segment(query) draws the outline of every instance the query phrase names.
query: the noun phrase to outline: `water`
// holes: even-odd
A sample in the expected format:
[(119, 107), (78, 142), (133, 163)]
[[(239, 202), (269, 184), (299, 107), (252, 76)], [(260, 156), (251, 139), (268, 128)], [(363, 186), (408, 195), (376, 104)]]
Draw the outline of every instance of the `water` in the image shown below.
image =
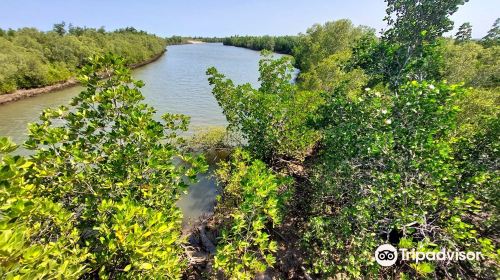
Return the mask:
[[(133, 71), (133, 77), (144, 81), (146, 85), (142, 90), (146, 102), (156, 108), (159, 116), (166, 112), (187, 114), (191, 117), (191, 130), (200, 127), (225, 125), (226, 121), (213, 95), (205, 73), (208, 67), (214, 66), (236, 83), (250, 82), (255, 85), (258, 83), (258, 61), (260, 57), (259, 52), (217, 44), (193, 44), (191, 45), (183, 45), (169, 46), (166, 54), (156, 61)], [(0, 105), (0, 136), (9, 136), (17, 143), (22, 143), (26, 138), (26, 127), (29, 122), (37, 121), (39, 116), (43, 109), (68, 104), (72, 97), (76, 96), (82, 89), (81, 87), (73, 87), (56, 92), (44, 94), (10, 103)]]
[[(144, 81), (146, 85), (142, 90), (146, 102), (156, 108), (159, 116), (167, 112), (185, 114), (191, 117), (191, 131), (201, 127), (212, 126), (223, 126), (227, 124), (221, 110), (212, 94), (205, 72), (209, 67), (213, 66), (237, 83), (249, 82), (254, 85), (258, 85), (258, 63), (260, 56), (258, 52), (241, 48), (231, 47), (220, 44), (193, 44), (187, 45), (168, 46), (166, 54), (156, 61), (133, 71), (133, 77)], [(0, 105), (0, 136), (10, 136), (15, 142), (19, 144), (26, 140), (27, 124), (36, 121), (43, 109), (68, 104), (72, 97), (76, 96), (82, 89), (80, 86), (40, 95), (11, 103)], [(203, 213), (208, 212), (212, 209), (216, 192), (216, 182), (210, 175), (200, 176), (200, 183), (190, 187), (188, 194), (178, 202), (184, 213), (185, 221), (196, 219)]]

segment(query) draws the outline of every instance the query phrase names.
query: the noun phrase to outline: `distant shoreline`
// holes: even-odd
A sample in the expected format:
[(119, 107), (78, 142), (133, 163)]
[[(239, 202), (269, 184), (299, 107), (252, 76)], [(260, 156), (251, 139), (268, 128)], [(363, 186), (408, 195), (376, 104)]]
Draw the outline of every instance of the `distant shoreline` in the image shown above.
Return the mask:
[(190, 44), (205, 44), (206, 42), (201, 41), (197, 40), (187, 40), (187, 43)]
[[(79, 81), (73, 77), (69, 79), (69, 80), (55, 84), (42, 87), (27, 89), (19, 89), (13, 92), (0, 95), (0, 105), (12, 102), (39, 95), (41, 94), (53, 92), (72, 87), (79, 85)], [(130, 65), (130, 68), (135, 69), (151, 63), (159, 59), (166, 51), (166, 49), (160, 53), (144, 61)]]

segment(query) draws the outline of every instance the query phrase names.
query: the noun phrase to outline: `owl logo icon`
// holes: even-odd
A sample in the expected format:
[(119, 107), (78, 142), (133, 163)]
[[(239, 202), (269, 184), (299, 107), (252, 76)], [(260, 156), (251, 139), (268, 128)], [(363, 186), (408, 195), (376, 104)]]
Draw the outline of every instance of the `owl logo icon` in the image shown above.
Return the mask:
[(378, 264), (385, 267), (394, 265), (396, 263), (397, 259), (397, 249), (393, 246), (389, 244), (383, 244), (378, 247), (375, 252), (375, 258)]

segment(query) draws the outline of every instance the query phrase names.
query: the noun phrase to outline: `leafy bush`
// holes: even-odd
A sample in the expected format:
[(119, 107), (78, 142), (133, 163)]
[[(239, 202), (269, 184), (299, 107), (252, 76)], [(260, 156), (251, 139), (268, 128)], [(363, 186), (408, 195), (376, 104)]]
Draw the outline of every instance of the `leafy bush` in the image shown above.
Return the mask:
[(359, 40), (368, 34), (372, 34), (374, 30), (364, 27), (355, 27), (349, 19), (342, 19), (337, 21), (328, 22), (323, 25), (316, 24), (307, 30), (306, 34), (299, 36), (299, 41), (294, 48), (293, 53), (297, 66), (301, 71), (306, 72), (311, 68), (330, 56), (340, 52), (347, 51), (356, 45)]
[[(410, 274), (414, 276), (447, 275), (453, 277), (463, 277), (470, 274), (488, 276), (495, 275), (495, 264), (498, 260), (495, 240), (482, 234), (487, 218), (478, 218), (479, 213), (494, 210), (486, 200), (479, 201), (475, 190), (486, 187), (484, 181), (465, 179), (469, 176), (461, 167), (461, 161), (455, 158), (453, 133), (459, 108), (454, 101), (465, 92), (462, 87), (454, 85), (411, 82), (399, 89), (397, 94), (389, 94), (368, 90), (366, 94), (354, 100), (340, 92), (331, 95), (323, 112), (323, 123), (326, 149), (315, 168), (314, 177), (313, 214), (309, 219), (308, 228), (304, 238), (304, 244), (310, 255), (311, 264), (315, 273), (326, 276), (344, 273), (352, 277), (380, 277), (384, 275)], [(493, 264), (468, 261), (447, 264), (422, 262), (418, 264), (401, 262), (389, 268), (383, 268), (375, 263), (373, 253), (378, 245), (389, 243), (407, 248), (418, 248), (422, 251), (438, 251), (443, 247), (449, 250), (480, 251), (491, 260)]]
[(214, 149), (225, 149), (234, 147), (241, 143), (241, 139), (238, 139), (238, 135), (228, 132), (225, 127), (219, 127), (215, 126), (197, 130), (193, 136), (189, 138), (186, 144), (188, 148), (197, 151), (204, 151)]
[(78, 241), (80, 233), (75, 227), (75, 219), (74, 214), (64, 208), (61, 203), (54, 202), (44, 197), (33, 196), (35, 185), (28, 182), (25, 177), (30, 173), (33, 167), (33, 162), (21, 156), (13, 156), (4, 154), (15, 150), (16, 146), (6, 138), (0, 138), (0, 152), (4, 155), (0, 161), (0, 200), (2, 207), (0, 211), (0, 273), (3, 279), (31, 279), (64, 278), (75, 279), (83, 275), (88, 269), (86, 262), (90, 256), (86, 248), (82, 248)]
[(408, 81), (441, 80), (443, 64), (446, 58), (443, 54), (442, 46), (443, 42), (442, 37), (444, 33), (453, 29), (453, 22), (450, 18), (466, 0), (448, 0), (424, 1), (418, 2), (407, 0), (387, 0), (387, 14), (384, 19), (388, 26), (382, 36), (381, 40), (362, 40), (357, 43), (365, 46), (356, 49), (362, 50), (353, 60), (371, 76), (371, 85), (382, 83), (389, 86), (394, 92)]
[(269, 223), (271, 227), (280, 224), (283, 203), (286, 197), (283, 193), (283, 188), (288, 182), (287, 178), (278, 177), (259, 160), (252, 160), (247, 152), (238, 149), (234, 153), (230, 162), (224, 163), (217, 171), (218, 178), (224, 186), (223, 194), (219, 199), (218, 213), (230, 216), (227, 226), (223, 228), (215, 257), (214, 267), (221, 270), (231, 279), (254, 279), (255, 274), (265, 271), (267, 267), (272, 267), (276, 261), (273, 254), (278, 250), (277, 242), (272, 240), (266, 228)]
[(315, 90), (323, 92), (331, 92), (342, 87), (345, 92), (352, 96), (359, 94), (361, 88), (368, 82), (368, 78), (364, 71), (358, 68), (356, 69), (347, 69), (347, 66), (350, 61), (351, 57), (350, 51), (344, 51), (332, 55), (322, 61), (300, 76), (300, 87), (310, 90)]
[(443, 47), (443, 54), (445, 58), (442, 73), (443, 78), (452, 83), (459, 83), (463, 82), (469, 86), (489, 88), (498, 87), (500, 80), (500, 46), (494, 46), (486, 48), (475, 42), (466, 42), (458, 44), (448, 40)]
[(213, 93), (228, 120), (230, 129), (240, 132), (256, 156), (267, 161), (273, 161), (285, 158), (303, 160), (318, 139), (319, 134), (306, 126), (307, 120), (322, 101), (317, 93), (305, 91), (299, 91), (295, 85), (291, 84), (291, 73), (293, 68), (289, 57), (283, 57), (273, 60), (268, 53), (264, 53), (264, 58), (259, 62), (260, 79), (261, 85), (259, 89), (254, 89), (248, 84), (235, 86), (231, 80), (227, 79), (214, 68), (208, 69), (209, 81), (213, 88)]
[[(139, 90), (143, 83), (132, 79), (123, 59), (112, 55), (94, 57), (91, 64), (84, 67), (80, 79), (86, 89), (73, 99), (71, 109), (63, 106), (56, 109), (48, 109), (43, 112), (39, 122), (29, 125), (29, 137), (24, 146), (34, 151), (24, 172), (19, 175), (19, 184), (9, 178), (3, 185), (9, 187), (2, 192), (2, 201), (14, 201), (8, 197), (16, 194), (22, 202), (2, 208), (1, 213), (3, 233), (6, 237), (13, 236), (20, 240), (18, 244), (11, 240), (1, 246), (10, 246), (6, 254), (11, 261), (2, 262), (2, 275), (48, 278), (57, 278), (60, 272), (71, 278), (81, 277), (120, 278), (180, 278), (186, 263), (183, 256), (181, 232), (182, 215), (175, 202), (187, 188), (187, 179), (195, 179), (197, 172), (207, 170), (203, 158), (190, 156), (177, 150), (178, 131), (187, 129), (188, 120), (185, 116), (166, 114), (162, 117), (164, 122), (153, 120), (155, 110), (142, 102), (144, 98)], [(9, 163), (5, 169), (18, 165), (25, 166), (22, 161), (16, 164), (8, 157), (2, 161)], [(21, 269), (14, 265), (22, 252), (24, 258), (30, 257), (25, 263), (20, 262)], [(103, 71), (113, 75), (108, 79), (102, 81), (99, 76)], [(38, 202), (32, 210), (19, 203)], [(18, 209), (29, 212), (25, 220)], [(46, 267), (43, 274), (37, 270)], [(23, 232), (29, 232), (22, 240)], [(16, 188), (12, 193), (8, 188)]]
[[(425, 1), (389, 0), (386, 19), (389, 27), (379, 40), (371, 29), (353, 26), (347, 19), (314, 26), (295, 43), (293, 53), (297, 66), (301, 71), (297, 80), (299, 88), (319, 92), (309, 93), (315, 105), (302, 110), (309, 112), (301, 118), (308, 119), (321, 134), (321, 143), (318, 157), (305, 166), (312, 183), (299, 182), (312, 199), (306, 204), (306, 228), (297, 228), (297, 233), (301, 234), (309, 269), (319, 278), (474, 278), (494, 279), (498, 273), (498, 190), (499, 178), (498, 64), (498, 46), (495, 41), (498, 30), (498, 20), (480, 45), (467, 39), (459, 42), (442, 38), (443, 33), (452, 29), (454, 23), (449, 19), (466, 1)], [(297, 107), (287, 105), (270, 107), (249, 85), (236, 86), (214, 70), (210, 70), (210, 82), (215, 85), (214, 92), (231, 125), (241, 130), (247, 139), (251, 152), (274, 166), (273, 157), (297, 157), (297, 153), (275, 154), (277, 143), (292, 143), (282, 138), (293, 133), (271, 129), (274, 120), (290, 120), (303, 112)], [(374, 261), (373, 252), (382, 243), (391, 243), (397, 247), (429, 252), (441, 250), (480, 251), (487, 260), (445, 263), (399, 261), (390, 268), (381, 267)], [(269, 37), (237, 38), (233, 41), (250, 48), (262, 42), (273, 44)], [(271, 92), (281, 92), (294, 87), (285, 80), (270, 84)], [(226, 267), (240, 265), (240, 258), (226, 260)], [(479, 88), (466, 90), (462, 85), (448, 85), (445, 80)], [(366, 84), (377, 89), (361, 91)], [(306, 127), (310, 122), (301, 122), (299, 127)], [(271, 104), (283, 104), (272, 100)]]
[[(471, 89), (468, 93), (458, 100), (457, 105), (462, 108), (457, 117), (458, 121), (457, 128), (453, 136), (456, 140), (453, 144), (455, 153), (454, 157), (460, 161), (460, 167), (463, 171), (464, 175), (461, 179), (472, 186), (478, 186), (470, 190), (482, 203), (482, 212), (487, 213), (495, 213), (498, 208), (500, 199), (498, 189), (500, 177), (500, 171), (498, 159), (500, 155), (500, 123), (498, 115), (500, 111), (500, 95), (498, 89), (487, 90)], [(488, 219), (481, 219), (481, 226), (482, 232), (496, 232), (495, 227), (499, 222), (499, 215), (493, 215)]]

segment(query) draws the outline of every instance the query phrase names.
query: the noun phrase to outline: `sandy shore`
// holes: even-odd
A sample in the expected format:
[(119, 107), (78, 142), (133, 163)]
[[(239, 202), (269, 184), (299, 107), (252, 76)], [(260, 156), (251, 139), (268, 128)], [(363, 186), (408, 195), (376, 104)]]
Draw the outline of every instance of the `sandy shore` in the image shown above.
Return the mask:
[[(75, 86), (79, 84), (78, 80), (76, 78), (72, 78), (67, 81), (43, 87), (38, 88), (26, 89), (20, 89), (15, 91), (11, 93), (5, 94), (0, 95), (0, 104), (3, 104), (42, 94), (56, 91)], [(160, 58), (166, 51), (166, 50), (161, 53), (145, 61), (139, 63), (133, 64), (129, 67), (133, 68), (137, 68), (153, 62)]]
[(188, 40), (186, 41), (190, 44), (203, 44), (206, 42), (194, 40)]

